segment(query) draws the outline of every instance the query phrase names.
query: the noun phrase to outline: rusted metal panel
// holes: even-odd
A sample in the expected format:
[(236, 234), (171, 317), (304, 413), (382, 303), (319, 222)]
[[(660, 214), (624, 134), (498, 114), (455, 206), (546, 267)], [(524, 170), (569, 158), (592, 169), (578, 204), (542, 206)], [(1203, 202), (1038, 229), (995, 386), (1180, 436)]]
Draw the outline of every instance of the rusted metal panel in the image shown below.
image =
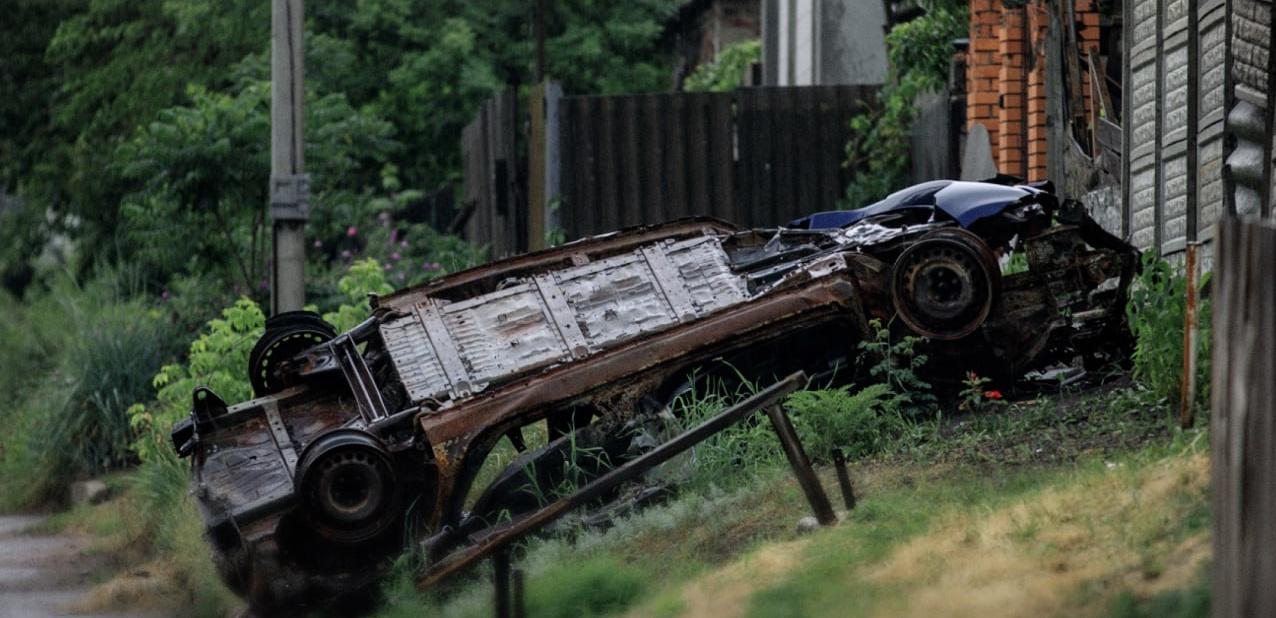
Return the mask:
[[(395, 342), (386, 346), (399, 376), (414, 401), (454, 399), (483, 391), (490, 385), (556, 362), (563, 362), (614, 346), (646, 333), (656, 332), (747, 300), (745, 280), (731, 271), (719, 238), (704, 236), (660, 243), (559, 271), (456, 303), (433, 303), (381, 324), (381, 333)], [(439, 327), (429, 328), (436, 313)]]
[[(778, 375), (809, 367), (838, 372), (843, 355), (869, 330), (868, 320), (908, 312), (907, 331), (931, 333), (928, 370), (959, 376), (964, 369), (1008, 379), (1027, 368), (1119, 347), (1125, 332), (1121, 309), (1138, 253), (1100, 228), (1079, 208), (1037, 188), (940, 181), (902, 191), (842, 227), (740, 230), (708, 219), (636, 228), (502, 261), (375, 300), (373, 317), (345, 334), (328, 331), (314, 346), (277, 357), (254, 351), (249, 366), (259, 398), (229, 408), (207, 389), (196, 390), (192, 416), (172, 432), (179, 454), (194, 456), (196, 494), (218, 556), (220, 573), (265, 611), (297, 601), (299, 594), (340, 594), (370, 583), (413, 525), (431, 534), (430, 548), (442, 548), (484, 538), (510, 501), (526, 464), (553, 463), (568, 436), (597, 441), (615, 465), (643, 456), (623, 429), (658, 419), (661, 402), (697, 370), (727, 358), (739, 372)], [(497, 481), (476, 489), (479, 469), (497, 441), (543, 420), (552, 442), (505, 469)], [(273, 316), (259, 346), (299, 333), (323, 335), (326, 325), (311, 314)], [(988, 255), (1013, 243), (1030, 254), (1029, 272), (1003, 278)]]

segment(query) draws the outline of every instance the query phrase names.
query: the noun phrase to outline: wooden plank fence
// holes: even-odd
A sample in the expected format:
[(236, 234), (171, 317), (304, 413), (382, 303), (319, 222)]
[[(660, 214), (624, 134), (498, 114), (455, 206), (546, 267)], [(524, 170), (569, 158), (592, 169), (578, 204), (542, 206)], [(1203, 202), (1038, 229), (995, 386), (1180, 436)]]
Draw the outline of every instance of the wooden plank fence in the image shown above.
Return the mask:
[(568, 240), (642, 224), (650, 224), (693, 215), (709, 215), (747, 226), (776, 226), (813, 212), (836, 209), (850, 177), (843, 165), (851, 117), (875, 101), (876, 86), (825, 86), (748, 88), (726, 93), (681, 93), (562, 97), (556, 86), (534, 88), (530, 108), (528, 155), (521, 155), (517, 135), (522, 121), (512, 89), (487, 100), (462, 136), (465, 179), (462, 207), (470, 217), (465, 229), (466, 239), (488, 245), (494, 258), (541, 247), (545, 236), (560, 230)]
[(561, 104), (562, 190), (561, 224), (570, 239), (625, 227), (694, 215), (710, 215), (747, 226), (776, 226), (809, 213), (836, 208), (850, 176), (842, 166), (851, 116), (865, 109), (875, 96), (875, 88), (860, 86), (746, 88), (728, 93), (674, 93), (641, 95), (564, 97)]
[(499, 258), (525, 251), (528, 247), (527, 209), (520, 171), (522, 167), (517, 146), (518, 114), (516, 93), (509, 88), (485, 102), (472, 122), (464, 128), (462, 135), (462, 157), (465, 175), (461, 208), (469, 214), (464, 229), (465, 238), (490, 246), (490, 257)]
[(1271, 273), (1276, 260), (1276, 228), (1271, 223), (1244, 222), (1228, 217), (1219, 223), (1214, 274), (1211, 431), (1214, 544), (1211, 610), (1214, 617), (1276, 616), (1276, 506), (1276, 282)]

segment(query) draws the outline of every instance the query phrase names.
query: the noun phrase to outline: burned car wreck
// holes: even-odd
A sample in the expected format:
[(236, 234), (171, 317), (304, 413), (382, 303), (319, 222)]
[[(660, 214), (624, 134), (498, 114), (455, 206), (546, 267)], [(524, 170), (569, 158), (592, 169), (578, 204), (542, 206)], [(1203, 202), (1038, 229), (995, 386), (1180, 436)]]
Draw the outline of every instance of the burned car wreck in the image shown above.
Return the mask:
[[(1101, 229), (1076, 203), (1062, 202), (1045, 186), (938, 181), (907, 188), (864, 210), (814, 214), (782, 228), (745, 230), (708, 218), (624, 230), (489, 264), (372, 300), (375, 312), (365, 323), (340, 335), (311, 313), (274, 315), (251, 357), (251, 377), (257, 398), (230, 406), (206, 388), (195, 391), (192, 415), (172, 431), (178, 453), (193, 460), (193, 487), (222, 578), (258, 608), (298, 607), (367, 587), (411, 539), (421, 540), (433, 559), (463, 546), (490, 524), (537, 507), (524, 493), (527, 477), (556, 467), (533, 465), (562, 457), (571, 431), (605, 446), (614, 464), (643, 451), (632, 431), (660, 415), (694, 372), (722, 360), (762, 378), (797, 370), (829, 376), (853, 361), (857, 342), (870, 335), (870, 320), (879, 319), (899, 335), (925, 335), (935, 380), (957, 381), (969, 369), (1002, 380), (1060, 361), (1101, 362), (1128, 337), (1124, 316), (1126, 289), (1138, 266), (1138, 251)], [(502, 438), (525, 452), (482, 488), (477, 471)], [(536, 450), (522, 447), (522, 429), (545, 422), (549, 441)], [(1003, 275), (999, 261), (1013, 251), (1026, 255), (1027, 271)]]

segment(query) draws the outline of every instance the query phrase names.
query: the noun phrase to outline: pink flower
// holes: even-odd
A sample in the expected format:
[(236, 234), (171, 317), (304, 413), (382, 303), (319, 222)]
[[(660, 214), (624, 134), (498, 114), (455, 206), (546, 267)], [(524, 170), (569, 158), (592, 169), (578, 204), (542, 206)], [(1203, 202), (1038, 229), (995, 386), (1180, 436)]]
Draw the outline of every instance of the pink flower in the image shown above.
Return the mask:
[(352, 255), (351, 251), (349, 250), (343, 250), (341, 253), (341, 257), (344, 259), (349, 259)]
[(322, 248), (323, 244), (321, 240), (316, 239), (313, 243), (313, 247), (317, 249)]
[(358, 232), (357, 228), (354, 226), (349, 226), (346, 232), (347, 237), (351, 237), (352, 238), (357, 236)]
[(163, 289), (161, 296), (161, 299), (166, 302), (168, 301), (170, 297), (170, 293), (167, 289)]
[(400, 254), (397, 252), (395, 252), (390, 255), (391, 260), (398, 261), (402, 259)]
[(398, 234), (399, 230), (396, 228), (391, 231), (389, 238), (389, 244), (394, 244), (397, 242)]
[(400, 247), (406, 248), (410, 245), (409, 244), (407, 240), (404, 240), (400, 242)]

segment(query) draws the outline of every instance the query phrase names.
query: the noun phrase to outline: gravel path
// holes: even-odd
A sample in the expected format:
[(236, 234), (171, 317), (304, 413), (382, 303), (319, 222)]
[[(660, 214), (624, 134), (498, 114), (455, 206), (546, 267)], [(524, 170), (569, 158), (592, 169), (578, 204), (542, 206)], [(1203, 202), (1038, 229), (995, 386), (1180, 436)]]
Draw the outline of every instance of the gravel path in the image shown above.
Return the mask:
[(0, 516), (0, 618), (38, 618), (68, 616), (84, 618), (118, 618), (126, 616), (150, 617), (163, 615), (149, 613), (74, 614), (68, 610), (68, 606), (82, 600), (95, 583), (91, 578), (98, 560), (85, 553), (91, 539), (76, 535), (42, 535), (24, 532), (46, 518), (35, 515)]

